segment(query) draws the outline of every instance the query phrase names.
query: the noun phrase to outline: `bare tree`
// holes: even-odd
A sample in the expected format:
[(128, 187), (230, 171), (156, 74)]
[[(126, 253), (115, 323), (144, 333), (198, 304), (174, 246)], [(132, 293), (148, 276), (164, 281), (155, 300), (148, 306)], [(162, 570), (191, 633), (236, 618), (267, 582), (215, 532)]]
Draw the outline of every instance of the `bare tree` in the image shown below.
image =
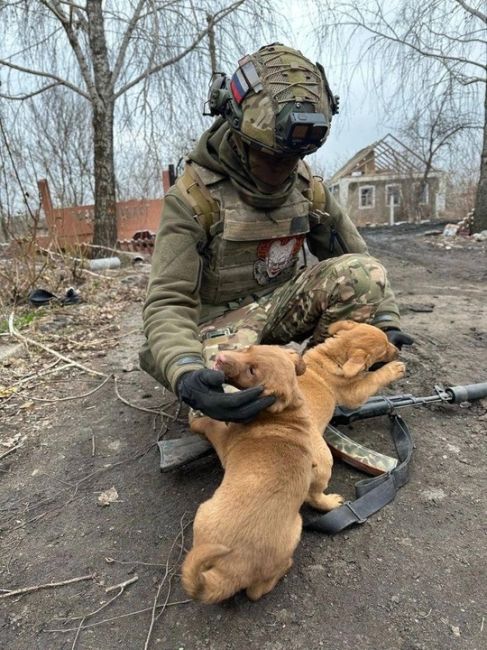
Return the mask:
[[(22, 229), (25, 224), (13, 223), (13, 214), (17, 217), (16, 221), (19, 222), (21, 217), (27, 218), (33, 221), (37, 219), (36, 208), (32, 206), (32, 198), (29, 185), (24, 183), (22, 176), (22, 170), (25, 160), (18, 142), (13, 142), (9, 137), (6, 130), (3, 111), (0, 110), (0, 190), (0, 230), (4, 239), (9, 240), (17, 225)], [(16, 200), (18, 196), (21, 200)]]
[(455, 147), (451, 149), (448, 161), (446, 165), (447, 173), (447, 193), (448, 199), (446, 205), (446, 212), (447, 218), (456, 218), (458, 214), (467, 215), (474, 207), (475, 203), (478, 175), (478, 168), (476, 162), (479, 156), (481, 143), (477, 140), (466, 138), (460, 138)]
[[(174, 97), (186, 77), (190, 80), (185, 86), (186, 105), (191, 94), (191, 74), (180, 66), (186, 57), (191, 57), (195, 75), (208, 62), (208, 46), (204, 43), (209, 31), (221, 27), (237, 33), (239, 24), (245, 23), (249, 32), (253, 27), (246, 12), (254, 12), (259, 16), (265, 16), (270, 4), (250, 0), (200, 0), (197, 4), (191, 0), (133, 0), (106, 2), (99, 0), (18, 0), (0, 3), (0, 48), (0, 67), (4, 71), (1, 97), (13, 101), (24, 101), (61, 88), (68, 89), (85, 100), (90, 109), (93, 138), (93, 158), (95, 217), (94, 240), (96, 244), (112, 246), (116, 240), (115, 198), (116, 193), (114, 153), (114, 124), (117, 104), (124, 102), (125, 114), (147, 112), (147, 107), (156, 101), (166, 104), (166, 113), (175, 112)], [(222, 29), (221, 37), (228, 37)]]
[(425, 195), (429, 176), (435, 166), (445, 164), (452, 159), (454, 150), (460, 146), (460, 138), (470, 137), (469, 131), (477, 132), (481, 128), (470, 111), (462, 112), (462, 101), (458, 102), (450, 79), (441, 90), (437, 86), (432, 89), (428, 95), (423, 95), (407, 103), (404, 109), (404, 117), (398, 128), (401, 138), (424, 162), (424, 168), (422, 177), (417, 186), (416, 190), (411, 193), (411, 208), (417, 215), (418, 220), (425, 217), (422, 213), (423, 199)]
[(404, 106), (414, 95), (418, 96), (436, 87), (442, 89), (446, 81), (461, 96), (463, 108), (472, 107), (473, 112), (479, 105), (479, 94), (484, 94), (484, 108), (481, 122), (483, 126), (483, 142), (475, 210), (475, 231), (487, 229), (487, 17), (484, 0), (405, 0), (395, 3), (384, 0), (362, 0), (342, 1), (328, 0), (325, 4), (320, 1), (317, 19), (317, 33), (329, 35), (343, 52), (354, 50), (361, 60), (368, 59), (371, 71), (370, 82), (375, 92), (381, 91), (386, 96), (390, 109)]
[(63, 205), (74, 205), (89, 202), (93, 194), (93, 175), (92, 146), (93, 138), (91, 118), (84, 99), (64, 88), (59, 87), (34, 99), (26, 100), (25, 105), (26, 111), (12, 131), (17, 141), (21, 143), (25, 161), (32, 171), (26, 174), (30, 179), (35, 173), (48, 179), (53, 197)]

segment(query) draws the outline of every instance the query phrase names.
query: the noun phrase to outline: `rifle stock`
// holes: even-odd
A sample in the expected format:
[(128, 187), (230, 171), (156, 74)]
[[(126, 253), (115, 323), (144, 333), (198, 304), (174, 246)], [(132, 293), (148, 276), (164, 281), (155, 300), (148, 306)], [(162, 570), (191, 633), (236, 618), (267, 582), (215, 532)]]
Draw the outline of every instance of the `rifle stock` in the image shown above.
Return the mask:
[(325, 431), (325, 439), (334, 456), (346, 462), (356, 468), (369, 474), (376, 476), (393, 470), (397, 464), (397, 459), (373, 450), (364, 446), (350, 438), (345, 434), (330, 424)]

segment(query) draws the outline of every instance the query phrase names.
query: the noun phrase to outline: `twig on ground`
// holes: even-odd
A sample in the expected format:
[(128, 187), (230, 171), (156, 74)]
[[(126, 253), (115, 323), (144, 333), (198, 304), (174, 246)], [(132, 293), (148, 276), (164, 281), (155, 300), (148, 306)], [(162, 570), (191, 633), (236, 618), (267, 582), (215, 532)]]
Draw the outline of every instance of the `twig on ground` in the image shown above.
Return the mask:
[[(12, 551), (7, 561), (6, 565), (4, 565), (4, 567), (8, 575), (12, 575), (10, 571), (10, 566), (20, 546), (23, 542), (24, 541), (21, 537), (14, 546)], [(0, 591), (4, 592), (8, 592), (11, 590), (7, 589), (1, 589)]]
[(5, 457), (11, 453), (15, 451), (23, 445), (19, 444), (9, 449), (0, 455), (0, 461)]
[(138, 579), (138, 575), (134, 575), (133, 577), (121, 583), (114, 585), (110, 586), (105, 589), (106, 593), (109, 593), (114, 590), (120, 588), (124, 588), (129, 585), (137, 581)]
[(95, 455), (96, 447), (95, 434), (92, 434), (91, 440), (92, 442), (92, 452), (91, 454), (93, 458)]
[(48, 346), (23, 335), (14, 328), (14, 313), (12, 312), (9, 317), (9, 322), (8, 320), (10, 334), (24, 343), (33, 345), (40, 348), (54, 356), (90, 374), (93, 374), (98, 376), (107, 377), (106, 374), (92, 369), (69, 358), (61, 354)]
[(109, 375), (96, 387), (88, 392), (79, 395), (63, 397), (64, 398), (41, 398), (34, 396), (29, 396), (32, 400), (40, 402), (47, 402), (52, 403), (72, 400), (81, 399), (85, 398), (93, 394), (102, 388), (113, 376)]
[(55, 582), (17, 589), (8, 591), (8, 593), (0, 594), (0, 599), (11, 597), (28, 593), (48, 588), (53, 588), (87, 580), (94, 579), (95, 574), (89, 574), (81, 577), (73, 578), (63, 581)]
[[(161, 423), (159, 431), (157, 434), (157, 441), (162, 440), (168, 431), (169, 429), (170, 421), (165, 420), (161, 415)], [(178, 400), (175, 414), (173, 416), (173, 421), (176, 421), (178, 419), (181, 409), (182, 404)], [(174, 404), (175, 399), (170, 405)]]
[(75, 650), (74, 649), (84, 626), (84, 622), (107, 607), (122, 595), (128, 585), (138, 580), (138, 576), (136, 574), (134, 577), (120, 584), (110, 587), (105, 590), (107, 593), (118, 588), (120, 590), (110, 599), (95, 610), (81, 617), (75, 617), (66, 620), (76, 620), (80, 618), (80, 622), (76, 630), (76, 634), (71, 647), (71, 650)]
[[(122, 583), (106, 588), (107, 593), (114, 589), (119, 588), (120, 590), (113, 598), (96, 610), (88, 614), (81, 617), (74, 617), (63, 619), (64, 621), (80, 619), (80, 622), (76, 627), (66, 628), (45, 629), (44, 631), (53, 633), (57, 632), (66, 633), (74, 631), (76, 634), (72, 647), (73, 650), (81, 632), (83, 630), (124, 618), (151, 611), (151, 622), (144, 647), (147, 649), (153, 627), (155, 622), (167, 607), (193, 602), (190, 599), (178, 601), (169, 602), (170, 588), (163, 604), (156, 604), (161, 590), (167, 578), (171, 579), (174, 575), (182, 554), (182, 549), (184, 546), (184, 532), (187, 526), (191, 525), (191, 521), (183, 524), (186, 513), (184, 513), (180, 521), (180, 529), (171, 546), (165, 565), (165, 572), (159, 584), (156, 597), (152, 606), (112, 617), (86, 625), (84, 625), (85, 620), (93, 616), (98, 613), (121, 595), (127, 586), (138, 580), (138, 576), (135, 576)], [(172, 551), (181, 538), (180, 550), (176, 561), (176, 565), (171, 569), (169, 567)], [(156, 618), (156, 610), (161, 610), (158, 614)]]
[(74, 488), (74, 492), (66, 503), (70, 503), (76, 496), (80, 485), (92, 477), (103, 472), (111, 470), (125, 463), (134, 461), (143, 456), (151, 449), (155, 446), (154, 442), (147, 447), (143, 450), (139, 451), (136, 455), (126, 458), (104, 467), (95, 470), (77, 481), (73, 484)]
[(97, 279), (101, 279), (109, 282), (113, 282), (118, 280), (118, 278), (105, 275), (97, 273), (85, 268), (81, 267), (77, 269), (78, 271), (97, 278)]
[(80, 622), (76, 631), (76, 634), (73, 641), (71, 648), (71, 650), (74, 650), (75, 647), (78, 639), (80, 635), (83, 624), (86, 619), (84, 618), (82, 618)]
[[(62, 359), (56, 359), (56, 361), (47, 368), (41, 371), (36, 372), (20, 379), (13, 383), (12, 386), (16, 386), (30, 381), (33, 379), (63, 370), (73, 366), (70, 363), (60, 367), (58, 365)], [(10, 334), (7, 335), (11, 336)]]
[(133, 404), (128, 401), (122, 397), (118, 389), (118, 379), (115, 375), (114, 380), (115, 392), (118, 399), (123, 403), (132, 408), (145, 412), (152, 414), (161, 414), (173, 420), (176, 419), (172, 415), (160, 409), (150, 409)]
[[(147, 612), (152, 611), (152, 607), (153, 606), (130, 612), (112, 617), (83, 626), (83, 629), (87, 629), (91, 628), (125, 618)], [(187, 600), (169, 602), (164, 605), (159, 605), (155, 608), (157, 609), (165, 608), (173, 606), (191, 603), (192, 599), (185, 599)], [(46, 629), (42, 631), (47, 632), (57, 632), (66, 633), (78, 630), (77, 626), (72, 628)]]
[[(154, 447), (156, 443), (152, 443), (142, 450), (138, 451), (135, 456), (131, 456), (104, 467), (102, 467), (88, 474), (77, 481), (71, 484), (64, 489), (74, 489), (72, 495), (63, 503), (47, 511), (9, 529), (10, 532), (23, 528), (28, 524), (37, 520), (52, 512), (55, 512), (69, 504), (76, 498), (80, 485), (94, 476), (113, 469), (123, 464), (137, 460), (149, 452), (148, 451)], [(28, 510), (31, 510), (38, 507), (47, 501), (52, 501), (52, 499), (44, 499)]]
[[(158, 586), (157, 592), (154, 600), (151, 615), (151, 619), (144, 646), (144, 650), (148, 650), (151, 636), (156, 620), (162, 615), (166, 608), (168, 603), (171, 591), (171, 581), (182, 555), (182, 548), (184, 548), (184, 531), (191, 521), (184, 525), (183, 522), (186, 514), (184, 512), (180, 520), (180, 529), (172, 544), (166, 561), (164, 574)], [(168, 578), (169, 578), (168, 588), (165, 600), (161, 607), (161, 611), (156, 616), (156, 612), (158, 608), (158, 600), (163, 586)], [(178, 542), (179, 538), (181, 538), (180, 550), (175, 566), (174, 565), (170, 571), (169, 566), (170, 559), (175, 546)]]
[(105, 561), (109, 564), (116, 563), (116, 564), (129, 565), (131, 566), (136, 565), (152, 566), (161, 567), (166, 565), (162, 563), (154, 563), (146, 562), (138, 560), (130, 561), (124, 561), (116, 559), (109, 557), (104, 557)]

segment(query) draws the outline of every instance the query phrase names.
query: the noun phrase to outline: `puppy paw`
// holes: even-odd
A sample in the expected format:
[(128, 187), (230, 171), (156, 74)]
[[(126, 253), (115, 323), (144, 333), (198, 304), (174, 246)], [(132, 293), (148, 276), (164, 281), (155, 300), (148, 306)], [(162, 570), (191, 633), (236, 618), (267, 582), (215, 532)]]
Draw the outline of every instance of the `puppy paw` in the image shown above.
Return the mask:
[(404, 362), (398, 361), (393, 361), (384, 366), (387, 370), (390, 377), (390, 381), (395, 381), (404, 377), (406, 370), (406, 366)]
[(309, 496), (306, 500), (308, 504), (315, 508), (326, 512), (334, 509), (342, 505), (344, 501), (344, 497), (339, 494), (320, 494), (318, 495), (314, 494)]
[(332, 494), (328, 494), (324, 495), (326, 497), (327, 501), (329, 504), (329, 510), (335, 509), (343, 504), (345, 499), (342, 495), (333, 493)]

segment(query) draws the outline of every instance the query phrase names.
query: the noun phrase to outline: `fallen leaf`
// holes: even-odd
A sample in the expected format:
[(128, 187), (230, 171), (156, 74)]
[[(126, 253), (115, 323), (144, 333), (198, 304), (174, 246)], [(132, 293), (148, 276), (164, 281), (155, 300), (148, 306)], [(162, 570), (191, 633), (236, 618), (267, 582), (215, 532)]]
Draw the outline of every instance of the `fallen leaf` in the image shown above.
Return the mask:
[(34, 407), (35, 404), (34, 401), (30, 400), (30, 401), (25, 402), (18, 408), (23, 409), (29, 409), (33, 407)]
[(0, 399), (9, 397), (9, 396), (13, 394), (17, 391), (17, 387), (14, 386), (10, 387), (0, 385)]
[(98, 504), (102, 506), (108, 506), (112, 503), (118, 501), (118, 493), (115, 487), (111, 487), (111, 488), (101, 493), (98, 497)]

